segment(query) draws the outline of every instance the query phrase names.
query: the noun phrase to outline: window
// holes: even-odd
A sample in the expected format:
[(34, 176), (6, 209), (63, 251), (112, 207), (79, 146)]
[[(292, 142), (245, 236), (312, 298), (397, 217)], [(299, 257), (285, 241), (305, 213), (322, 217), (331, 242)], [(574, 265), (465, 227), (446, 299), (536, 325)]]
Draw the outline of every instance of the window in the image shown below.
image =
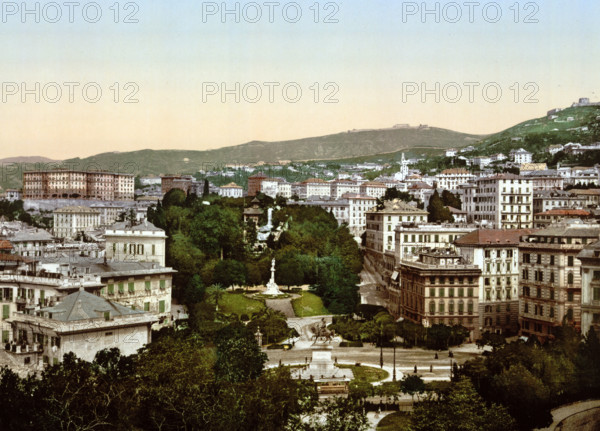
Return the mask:
[(485, 250), (485, 258), (490, 258), (491, 254), (490, 250)]
[(567, 266), (571, 267), (574, 266), (574, 257), (572, 256), (568, 256), (568, 262)]
[(530, 304), (526, 303), (524, 305), (524, 313), (528, 313), (529, 311), (529, 305)]
[(461, 301), (459, 301), (458, 306), (458, 313), (460, 314), (464, 314), (464, 303), (461, 299)]
[(118, 283), (118, 290), (119, 294), (124, 294), (124, 283)]
[(159, 313), (164, 313), (165, 311), (165, 302), (166, 301), (162, 300), (160, 301), (159, 302)]
[(150, 304), (149, 302), (145, 302), (144, 305), (144, 311), (150, 311)]
[(453, 296), (454, 298), (454, 288), (449, 288), (448, 291), (448, 296), (452, 298)]
[(429, 282), (430, 280), (430, 284), (435, 284), (436, 278), (433, 276), (431, 276)]
[(555, 257), (554, 255), (550, 255), (550, 265), (554, 265), (555, 263)]
[(549, 311), (549, 315), (550, 317), (554, 317), (554, 308), (552, 307), (550, 307)]
[(570, 272), (568, 273), (567, 282), (570, 286), (571, 285), (574, 283), (574, 276), (572, 272)]
[(523, 256), (523, 263), (530, 263), (530, 255), (528, 253), (524, 253)]
[(107, 321), (111, 320), (110, 319), (110, 311), (105, 311), (104, 314), (104, 319)]
[(569, 307), (567, 310), (566, 316), (567, 320), (573, 320), (573, 308)]
[(442, 300), (439, 304), (439, 313), (442, 314), (445, 312), (445, 305), (443, 301)]
[(467, 291), (467, 296), (469, 297), (473, 297), (473, 288), (468, 288)]
[(537, 264), (541, 264), (542, 262), (542, 256), (541, 254), (537, 254)]
[(160, 289), (165, 289), (166, 287), (166, 281), (164, 280), (160, 280), (159, 285)]
[(4, 319), (8, 319), (10, 316), (10, 305), (6, 304), (5, 303), (2, 307), (2, 318)]
[(599, 287), (595, 287), (592, 289), (593, 293), (593, 300), (596, 301), (600, 301), (600, 289)]
[(485, 278), (484, 280), (484, 284), (487, 286), (491, 285), (490, 284), (490, 278)]
[(472, 301), (469, 301), (468, 304), (468, 314), (472, 314), (473, 312), (474, 305)]
[(454, 303), (455, 302), (451, 301), (449, 303), (449, 314), (452, 315), (454, 314)]
[(572, 302), (574, 299), (574, 295), (572, 291), (568, 291), (567, 294), (567, 300), (568, 302)]
[(541, 288), (537, 287), (539, 288), (536, 288), (536, 296), (537, 298), (541, 298)]
[(431, 297), (435, 297), (435, 288), (430, 288), (429, 291), (429, 296)]
[(431, 314), (435, 314), (435, 303), (434, 301), (430, 301), (429, 304), (429, 313)]
[(551, 272), (550, 275), (550, 283), (554, 283), (555, 281), (555, 277), (554, 272)]
[(108, 293), (110, 295), (114, 295), (114, 284), (111, 283), (107, 285)]
[(146, 291), (150, 291), (151, 289), (151, 282), (148, 280), (146, 280), (145, 283), (145, 289)]
[(156, 255), (156, 246), (154, 243), (152, 246), (152, 255)]
[(458, 291), (458, 297), (464, 297), (464, 288), (459, 288)]
[(529, 276), (528, 275), (528, 269), (523, 269), (522, 274), (522, 279), (527, 280), (528, 280)]
[(129, 282), (128, 285), (128, 292), (130, 293), (134, 293), (135, 291), (135, 283), (133, 282)]

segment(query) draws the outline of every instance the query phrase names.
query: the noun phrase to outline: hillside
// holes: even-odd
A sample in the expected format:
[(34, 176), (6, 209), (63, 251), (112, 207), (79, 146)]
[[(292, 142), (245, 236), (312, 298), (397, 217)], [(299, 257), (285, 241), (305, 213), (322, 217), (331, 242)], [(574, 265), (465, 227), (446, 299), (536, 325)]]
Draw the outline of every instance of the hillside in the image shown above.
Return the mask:
[[(589, 125), (600, 113), (600, 106), (582, 106), (567, 108), (555, 114), (558, 118), (552, 119), (546, 116), (523, 122), (498, 133), (490, 135), (481, 140), (472, 154), (485, 155), (500, 153), (508, 154), (511, 149), (524, 148), (533, 153), (543, 151), (551, 145), (573, 142), (585, 142), (589, 139), (586, 132), (575, 129)], [(571, 117), (571, 121), (566, 120)]]
[(326, 160), (405, 151), (418, 147), (437, 154), (447, 148), (462, 147), (476, 142), (482, 136), (465, 134), (444, 129), (435, 128), (413, 129), (393, 129), (347, 132), (324, 136), (277, 142), (268, 142), (256, 141), (236, 146), (204, 151), (168, 150), (147, 150), (119, 153), (105, 153), (82, 159), (71, 159), (64, 161), (81, 167), (98, 166), (103, 169), (124, 171), (142, 175), (152, 173), (193, 173), (216, 164), (231, 163), (276, 162), (280, 160), (302, 161), (319, 159)]

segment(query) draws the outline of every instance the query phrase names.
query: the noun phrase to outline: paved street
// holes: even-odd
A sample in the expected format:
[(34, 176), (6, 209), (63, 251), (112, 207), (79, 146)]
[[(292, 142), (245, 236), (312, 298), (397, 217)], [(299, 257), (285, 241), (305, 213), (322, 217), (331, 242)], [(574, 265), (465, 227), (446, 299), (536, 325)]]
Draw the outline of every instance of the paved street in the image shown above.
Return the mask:
[(548, 428), (540, 429), (537, 431), (566, 431), (570, 430), (587, 431), (592, 431), (600, 429), (600, 400), (589, 400), (575, 403), (559, 407), (552, 411), (553, 418), (553, 422)]

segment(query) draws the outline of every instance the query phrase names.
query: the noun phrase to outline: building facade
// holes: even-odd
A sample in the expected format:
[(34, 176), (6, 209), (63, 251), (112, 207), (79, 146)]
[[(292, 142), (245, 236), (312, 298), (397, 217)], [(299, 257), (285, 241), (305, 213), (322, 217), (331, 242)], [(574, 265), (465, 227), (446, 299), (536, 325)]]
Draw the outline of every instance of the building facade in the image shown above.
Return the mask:
[(154, 262), (164, 267), (166, 252), (165, 248), (166, 236), (164, 230), (158, 228), (148, 221), (145, 221), (136, 225), (132, 225), (127, 222), (119, 222), (107, 228), (105, 232), (106, 246), (106, 256), (107, 260), (128, 261)]
[(53, 212), (53, 235), (58, 238), (73, 239), (80, 235), (98, 228), (101, 224), (100, 211), (87, 207), (81, 206), (69, 206), (58, 209)]
[(89, 199), (113, 201), (118, 200), (134, 200), (134, 176), (130, 174), (92, 171), (58, 170), (51, 171), (29, 171), (23, 173), (23, 198), (32, 200), (53, 199)]

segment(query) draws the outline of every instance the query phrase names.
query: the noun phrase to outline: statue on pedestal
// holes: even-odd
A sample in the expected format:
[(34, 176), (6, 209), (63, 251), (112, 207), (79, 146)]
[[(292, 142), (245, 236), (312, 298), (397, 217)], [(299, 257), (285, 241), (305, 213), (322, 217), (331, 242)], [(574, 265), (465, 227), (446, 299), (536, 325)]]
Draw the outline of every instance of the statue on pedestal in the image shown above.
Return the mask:
[(267, 288), (265, 292), (263, 293), (266, 295), (282, 295), (283, 293), (279, 290), (278, 286), (275, 282), (275, 259), (272, 260), (271, 272), (271, 276), (270, 280), (267, 284)]

